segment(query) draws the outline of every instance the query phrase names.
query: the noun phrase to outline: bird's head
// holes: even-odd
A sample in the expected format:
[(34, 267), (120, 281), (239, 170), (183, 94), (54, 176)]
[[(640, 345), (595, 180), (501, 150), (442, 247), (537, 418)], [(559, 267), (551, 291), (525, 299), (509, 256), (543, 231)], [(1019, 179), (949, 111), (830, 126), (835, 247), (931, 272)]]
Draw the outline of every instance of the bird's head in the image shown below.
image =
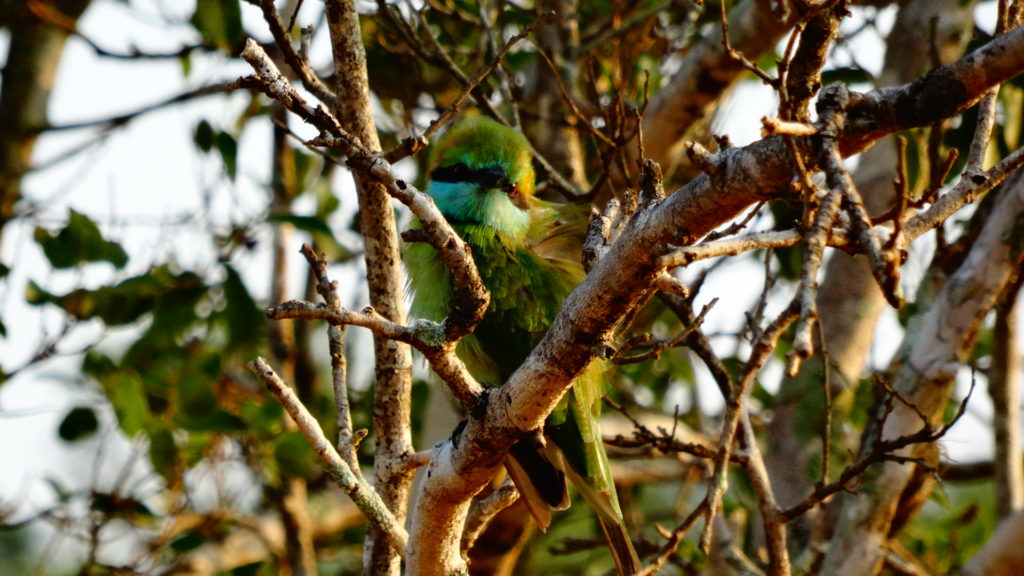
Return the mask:
[(493, 228), (495, 232), (513, 238), (523, 238), (530, 227), (531, 219), (530, 208), (534, 191), (535, 177), (529, 143), (521, 133), (485, 117), (474, 117), (463, 121), (448, 130), (433, 151), (430, 176), (427, 192), (433, 197), (440, 210), (451, 223)]

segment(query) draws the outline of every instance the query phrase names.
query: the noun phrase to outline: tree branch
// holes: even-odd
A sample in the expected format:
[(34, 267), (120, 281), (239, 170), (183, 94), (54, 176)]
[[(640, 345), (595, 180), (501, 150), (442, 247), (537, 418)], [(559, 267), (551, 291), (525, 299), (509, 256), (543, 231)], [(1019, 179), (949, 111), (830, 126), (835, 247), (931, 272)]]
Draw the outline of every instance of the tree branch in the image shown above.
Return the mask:
[(372, 524), (377, 526), (380, 530), (399, 551), (405, 550), (409, 535), (373, 489), (360, 475), (355, 474), (340, 456), (323, 433), (317, 421), (306, 409), (288, 385), (280, 379), (269, 365), (260, 357), (249, 364), (250, 371), (259, 378), (286, 410), (323, 463), (327, 472), (352, 499)]
[[(892, 388), (907, 402), (896, 404), (880, 430), (880, 441), (912, 434), (920, 425), (919, 413), (931, 420), (940, 416), (952, 387), (957, 370), (974, 345), (982, 321), (1024, 256), (1017, 243), (1021, 236), (1019, 217), (1024, 211), (1024, 173), (1018, 172), (1005, 185), (995, 208), (963, 263), (951, 277), (922, 320), (922, 325), (916, 333), (908, 335), (893, 364), (898, 368)], [(884, 544), (897, 502), (911, 474), (909, 469), (894, 463), (886, 463), (862, 481), (862, 489), (844, 503), (842, 514), (825, 560), (825, 574), (849, 576), (872, 573), (883, 559)], [(895, 452), (896, 457), (913, 458), (915, 453), (911, 447)]]

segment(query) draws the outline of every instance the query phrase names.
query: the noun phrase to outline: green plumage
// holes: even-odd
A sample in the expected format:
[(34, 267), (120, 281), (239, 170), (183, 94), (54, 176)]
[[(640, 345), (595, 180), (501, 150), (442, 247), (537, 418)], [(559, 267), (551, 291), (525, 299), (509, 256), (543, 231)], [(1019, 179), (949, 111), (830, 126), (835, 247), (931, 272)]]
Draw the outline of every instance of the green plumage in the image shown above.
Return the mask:
[[(473, 333), (461, 341), (458, 352), (475, 378), (485, 384), (500, 385), (517, 369), (552, 322), (563, 300), (582, 278), (582, 270), (574, 263), (539, 257), (524, 244), (514, 245), (489, 230), (477, 226), (456, 224), (452, 227), (470, 246), (482, 280), (491, 293), (490, 305), (484, 318)], [(427, 244), (417, 242), (406, 249), (410, 287), (415, 295), (412, 308), (412, 315), (439, 321), (451, 312), (451, 275), (439, 254)]]
[[(481, 279), (492, 295), (487, 312), (473, 333), (462, 339), (456, 351), (474, 377), (484, 384), (500, 386), (522, 363), (552, 323), (566, 297), (585, 276), (579, 264), (560, 256), (556, 216), (551, 208), (533, 198), (534, 176), (528, 142), (522, 134), (484, 118), (472, 118), (450, 129), (432, 153), (433, 170), (427, 190), (454, 229), (471, 248)], [(640, 568), (624, 527), (598, 425), (603, 386), (602, 367), (595, 364), (581, 376), (548, 421), (545, 433), (560, 450), (542, 449), (544, 458), (557, 467), (563, 458), (569, 463), (566, 473), (600, 518), (621, 574)], [(441, 322), (452, 310), (452, 277), (439, 254), (427, 244), (415, 243), (405, 249), (414, 316)], [(508, 467), (538, 523), (545, 529), (551, 515), (548, 506), (563, 507), (546, 495), (547, 504), (531, 503), (530, 488)]]

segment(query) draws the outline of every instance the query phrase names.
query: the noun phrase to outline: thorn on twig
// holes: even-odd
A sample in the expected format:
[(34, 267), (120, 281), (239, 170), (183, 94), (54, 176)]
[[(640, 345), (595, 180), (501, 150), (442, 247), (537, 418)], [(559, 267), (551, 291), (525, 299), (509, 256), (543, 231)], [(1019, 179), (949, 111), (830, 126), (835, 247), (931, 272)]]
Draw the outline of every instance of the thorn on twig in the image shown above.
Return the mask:
[(583, 263), (585, 270), (589, 272), (601, 259), (615, 240), (621, 234), (630, 212), (622, 209), (620, 201), (616, 198), (612, 198), (607, 203), (603, 212), (599, 213), (595, 211), (591, 211), (591, 220), (588, 226), (583, 248)]
[(423, 135), (405, 137), (399, 144), (384, 154), (385, 160), (390, 164), (394, 164), (405, 158), (416, 154), (429, 145), (429, 141), (427, 137)]
[(600, 259), (602, 255), (603, 250), (607, 245), (607, 241), (611, 231), (611, 219), (607, 215), (607, 207), (605, 213), (599, 212), (591, 207), (590, 218), (582, 250), (582, 259), (584, 268), (588, 273)]

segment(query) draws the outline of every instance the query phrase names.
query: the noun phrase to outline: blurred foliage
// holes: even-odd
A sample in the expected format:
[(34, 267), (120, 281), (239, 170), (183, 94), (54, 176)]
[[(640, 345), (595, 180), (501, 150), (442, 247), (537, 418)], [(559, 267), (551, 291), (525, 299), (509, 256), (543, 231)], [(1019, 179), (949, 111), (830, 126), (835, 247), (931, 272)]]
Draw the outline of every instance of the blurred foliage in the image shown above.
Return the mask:
[(86, 216), (70, 209), (67, 225), (54, 235), (39, 227), (35, 232), (35, 239), (54, 268), (70, 268), (89, 262), (107, 261), (118, 268), (124, 267), (129, 257), (119, 244), (103, 239), (98, 226)]
[(929, 574), (955, 574), (984, 545), (996, 525), (994, 496), (995, 490), (991, 480), (948, 483), (938, 490), (904, 530), (900, 541)]

